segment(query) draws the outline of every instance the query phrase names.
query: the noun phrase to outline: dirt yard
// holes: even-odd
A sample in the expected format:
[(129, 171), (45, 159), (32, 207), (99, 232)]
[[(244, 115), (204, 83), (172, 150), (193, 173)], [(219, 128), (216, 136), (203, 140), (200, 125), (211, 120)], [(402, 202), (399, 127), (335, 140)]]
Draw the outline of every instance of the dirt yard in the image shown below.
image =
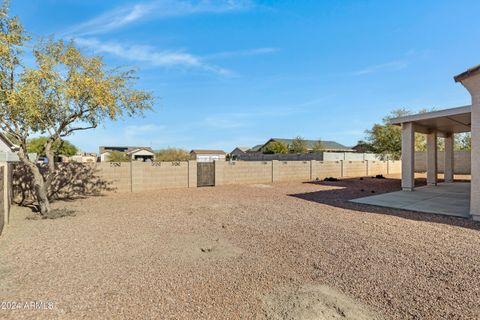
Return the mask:
[[(143, 318), (172, 319), (479, 319), (480, 312), (480, 224), (467, 220), (350, 204), (348, 199), (399, 189), (400, 180), (363, 178), (331, 182), (233, 186), (210, 188), (167, 190), (147, 193), (119, 194), (55, 203), (55, 207), (75, 209), (76, 216), (50, 220), (26, 220), (31, 213), (26, 208), (13, 208), (13, 220), (0, 238), (0, 318), (135, 319)], [(14, 304), (21, 309), (11, 310)]]

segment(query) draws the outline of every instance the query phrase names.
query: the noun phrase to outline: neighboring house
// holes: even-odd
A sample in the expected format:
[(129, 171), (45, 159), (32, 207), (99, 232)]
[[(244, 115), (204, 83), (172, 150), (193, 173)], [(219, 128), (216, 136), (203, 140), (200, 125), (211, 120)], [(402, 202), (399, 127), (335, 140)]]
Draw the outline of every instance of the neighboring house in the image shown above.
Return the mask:
[(226, 153), (224, 151), (220, 150), (205, 150), (195, 149), (190, 152), (190, 153), (193, 159), (197, 161), (198, 162), (206, 162), (221, 161), (225, 161), (226, 157)]
[(101, 162), (108, 161), (108, 157), (111, 152), (115, 151), (122, 152), (128, 155), (131, 160), (144, 161), (153, 160), (155, 156), (154, 151), (149, 147), (144, 147), (122, 146), (101, 146), (99, 149), (99, 157)]
[(14, 152), (18, 150), (19, 148), (18, 146), (14, 144), (2, 133), (0, 133), (0, 151), (3, 152)]
[(70, 161), (84, 163), (88, 163), (97, 162), (97, 154), (95, 153), (89, 153), (83, 152), (85, 153), (80, 153), (76, 155), (70, 157)]
[(230, 152), (230, 156), (234, 157), (235, 156), (243, 154), (245, 154), (251, 149), (248, 147), (237, 147), (232, 151)]
[[(19, 148), (18, 146), (13, 143), (2, 133), (0, 133), (0, 162), (15, 161), (19, 161), (18, 154), (17, 156), (16, 152)], [(29, 157), (31, 156), (29, 153)]]
[[(356, 152), (353, 149), (343, 145), (334, 141), (329, 141), (321, 140), (323, 147), (322, 151), (327, 152)], [(259, 148), (259, 152), (263, 152), (268, 144), (268, 143), (273, 142), (280, 142), (290, 147), (292, 143), (295, 139), (294, 139), (271, 138)], [(312, 151), (318, 141), (319, 140), (304, 140), (307, 145), (307, 150)]]

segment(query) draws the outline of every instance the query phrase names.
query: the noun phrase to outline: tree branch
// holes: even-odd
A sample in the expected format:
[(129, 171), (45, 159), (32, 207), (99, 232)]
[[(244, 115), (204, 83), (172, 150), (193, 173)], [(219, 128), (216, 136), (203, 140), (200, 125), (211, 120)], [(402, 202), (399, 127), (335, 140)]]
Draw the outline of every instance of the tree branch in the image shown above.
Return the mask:
[(93, 129), (97, 127), (97, 125), (92, 125), (94, 126), (82, 127), (78, 127), (67, 130), (65, 133), (60, 135), (60, 137), (64, 137), (69, 135), (70, 134), (75, 131), (79, 131)]

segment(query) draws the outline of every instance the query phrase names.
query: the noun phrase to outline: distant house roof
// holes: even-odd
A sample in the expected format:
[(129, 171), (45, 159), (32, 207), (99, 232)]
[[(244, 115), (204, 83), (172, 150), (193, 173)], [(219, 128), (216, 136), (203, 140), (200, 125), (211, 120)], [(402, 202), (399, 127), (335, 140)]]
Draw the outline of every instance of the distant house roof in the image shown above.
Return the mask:
[(252, 152), (256, 152), (260, 151), (260, 150), (263, 145), (264, 144), (258, 144), (260, 145), (256, 145), (249, 150), (247, 151)]
[[(333, 151), (348, 152), (352, 152), (356, 150), (353, 150), (353, 149), (338, 143), (334, 141), (329, 141), (321, 140), (321, 142), (325, 151)], [(289, 146), (290, 146), (295, 139), (272, 138), (271, 138), (264, 144), (259, 148), (259, 150), (266, 146), (269, 142), (274, 141), (283, 143)], [(317, 142), (319, 141), (317, 140), (304, 140), (307, 146), (307, 149), (312, 150)]]
[(154, 154), (154, 152), (151, 148), (147, 147), (141, 147), (143, 148), (139, 148), (128, 151), (126, 153), (130, 155), (138, 152), (143, 150), (144, 151), (150, 152), (150, 153)]
[(204, 154), (202, 155), (211, 154), (225, 155), (226, 153), (222, 150), (217, 150), (199, 149), (192, 149), (190, 153), (199, 154)]
[(248, 147), (236, 147), (235, 149), (230, 152), (233, 153), (237, 150), (241, 151), (241, 152), (245, 153), (251, 149)]
[(99, 149), (99, 154), (102, 154), (106, 152), (118, 151), (128, 153), (132, 153), (133, 151), (137, 151), (140, 149), (146, 150), (150, 152), (154, 153), (153, 149), (149, 147), (133, 146), (100, 146)]

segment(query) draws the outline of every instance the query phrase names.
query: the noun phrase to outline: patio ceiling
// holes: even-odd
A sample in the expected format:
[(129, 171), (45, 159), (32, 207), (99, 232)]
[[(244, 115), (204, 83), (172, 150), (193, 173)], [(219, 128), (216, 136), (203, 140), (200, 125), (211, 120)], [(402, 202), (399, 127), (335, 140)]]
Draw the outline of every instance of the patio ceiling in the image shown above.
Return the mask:
[(471, 132), (471, 106), (463, 106), (465, 107), (460, 107), (412, 115), (392, 119), (390, 123), (394, 125), (401, 125), (410, 122), (414, 123), (415, 131), (426, 134), (435, 131), (439, 132), (441, 136), (450, 133), (454, 133)]

